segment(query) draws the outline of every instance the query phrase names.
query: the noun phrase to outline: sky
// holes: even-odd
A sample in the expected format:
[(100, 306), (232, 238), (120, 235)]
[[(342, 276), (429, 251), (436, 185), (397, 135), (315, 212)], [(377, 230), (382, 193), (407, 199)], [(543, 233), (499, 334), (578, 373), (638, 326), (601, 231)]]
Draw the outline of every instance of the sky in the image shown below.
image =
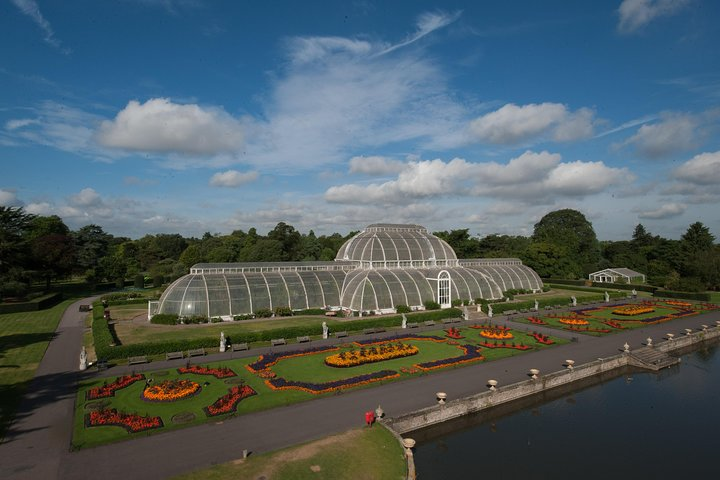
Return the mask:
[(372, 223), (418, 223), (433, 231), (466, 228), (474, 235), (532, 235), (533, 225), (551, 210), (577, 208), (591, 221), (600, 240), (629, 239), (638, 222), (653, 234), (678, 239), (691, 223), (701, 221), (720, 237), (720, 49), (720, 2), (709, 0), (452, 1), (336, 1), (66, 0), (0, 0), (0, 206), (22, 206), (28, 213), (60, 216), (72, 230), (94, 223), (113, 235), (138, 238), (146, 234), (169, 233), (196, 236), (256, 228), (262, 234), (283, 221), (303, 232), (346, 234)]

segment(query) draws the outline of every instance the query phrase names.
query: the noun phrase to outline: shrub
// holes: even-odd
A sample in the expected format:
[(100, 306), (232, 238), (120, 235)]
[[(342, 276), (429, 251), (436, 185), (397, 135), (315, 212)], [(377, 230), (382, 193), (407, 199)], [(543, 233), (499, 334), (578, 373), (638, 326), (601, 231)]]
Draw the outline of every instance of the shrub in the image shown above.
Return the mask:
[(235, 321), (248, 320), (253, 319), (256, 317), (252, 314), (246, 314), (244, 315), (237, 315), (233, 316), (233, 320)]
[(178, 323), (178, 316), (173, 314), (156, 314), (151, 318), (150, 322), (154, 324), (174, 325)]
[(324, 315), (326, 311), (326, 310), (319, 308), (310, 308), (312, 309), (308, 309), (298, 310), (293, 312), (294, 315), (310, 316), (315, 315)]
[(276, 316), (286, 317), (287, 316), (292, 316), (293, 314), (292, 310), (289, 307), (285, 306), (277, 306), (279, 307), (275, 307), (274, 312)]
[(162, 286), (164, 282), (164, 278), (163, 275), (154, 275), (152, 279), (152, 283), (153, 287), (157, 288)]
[(400, 314), (405, 313), (410, 313), (411, 311), (410, 307), (407, 307), (409, 306), (402, 304), (400, 304), (396, 306), (396, 312)]
[(145, 280), (144, 275), (140, 274), (138, 274), (134, 276), (134, 288), (136, 288), (140, 289), (144, 288)]
[(212, 317), (210, 320), (211, 323), (219, 323), (223, 322), (223, 319), (219, 317)]
[(438, 310), (441, 308), (440, 304), (432, 300), (425, 300), (424, 305), (426, 310)]
[(260, 308), (262, 309), (259, 309), (254, 312), (256, 317), (261, 318), (267, 318), (272, 316), (273, 312), (269, 309), (265, 308)]
[(459, 299), (453, 299), (451, 303), (452, 306), (455, 307), (461, 306), (463, 304), (463, 300)]

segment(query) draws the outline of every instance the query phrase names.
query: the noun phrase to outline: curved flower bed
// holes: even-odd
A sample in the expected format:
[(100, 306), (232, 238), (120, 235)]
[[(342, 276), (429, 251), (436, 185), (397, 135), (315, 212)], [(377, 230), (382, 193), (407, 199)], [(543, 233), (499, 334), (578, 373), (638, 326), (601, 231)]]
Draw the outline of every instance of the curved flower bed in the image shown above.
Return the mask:
[(446, 337), (453, 339), (463, 339), (464, 337), (460, 334), (460, 330), (458, 328), (452, 327), (446, 330), (445, 329), (446, 335)]
[(161, 417), (142, 416), (135, 414), (130, 414), (120, 413), (115, 409), (104, 409), (91, 412), (85, 416), (85, 424), (86, 428), (98, 426), (118, 426), (126, 429), (129, 433), (133, 433), (163, 427), (163, 423)]
[(392, 370), (383, 370), (381, 371), (372, 373), (330, 382), (320, 383), (302, 382), (287, 380), (281, 377), (268, 380), (265, 383), (271, 388), (276, 390), (287, 389), (292, 389), (305, 391), (314, 394), (318, 394), (325, 393), (341, 389), (350, 388), (375, 382), (400, 377), (399, 373)]
[(283, 359), (314, 354), (324, 352), (335, 351), (339, 349), (339, 347), (332, 347), (325, 346), (321, 347), (316, 347), (303, 350), (296, 350), (283, 352), (271, 353), (267, 355), (260, 355), (257, 361), (247, 365), (246, 368), (250, 371), (254, 373), (265, 370), (279, 361)]
[(415, 355), (419, 352), (418, 348), (412, 345), (399, 343), (395, 344), (391, 343), (386, 343), (381, 345), (368, 348), (369, 349), (361, 348), (358, 350), (353, 350), (329, 356), (325, 360), (325, 364), (332, 367), (337, 367), (344, 368), (356, 366)]
[(693, 305), (689, 302), (687, 302), (676, 300), (665, 300), (664, 303), (674, 306), (684, 308), (689, 308)]
[(627, 328), (620, 323), (616, 321), (612, 320), (606, 320), (608, 321), (604, 321), (603, 323), (613, 328), (618, 329), (624, 329)]
[(352, 343), (359, 346), (376, 345), (386, 343), (393, 341), (419, 340), (432, 341), (440, 343), (445, 343), (448, 339), (431, 335), (405, 334), (386, 337), (383, 339), (375, 339), (357, 340)]
[(240, 401), (244, 399), (257, 394), (257, 392), (248, 385), (237, 385), (229, 389), (229, 393), (222, 396), (212, 404), (202, 409), (209, 417), (235, 412)]
[(142, 395), (143, 400), (155, 402), (171, 402), (184, 399), (198, 393), (201, 389), (199, 384), (189, 380), (182, 379), (180, 380), (167, 380), (147, 387), (143, 390)]
[(513, 334), (508, 329), (504, 328), (485, 328), (480, 331), (479, 335), (485, 338), (497, 340), (506, 340), (514, 338)]
[(624, 306), (615, 309), (611, 312), (616, 315), (629, 316), (633, 316), (645, 314), (654, 312), (656, 310), (649, 306), (630, 305), (628, 306)]
[(233, 377), (237, 375), (232, 369), (226, 367), (216, 368), (211, 368), (203, 366), (195, 365), (187, 367), (182, 367), (177, 369), (177, 372), (181, 374), (187, 374), (210, 375), (214, 376), (219, 379)]
[(540, 333), (534, 332), (530, 333), (528, 333), (528, 335), (535, 339), (537, 342), (546, 345), (550, 345), (555, 343), (554, 341), (550, 339), (547, 335), (544, 335)]
[(114, 396), (116, 391), (127, 387), (138, 381), (144, 380), (145, 376), (142, 374), (137, 374), (133, 375), (129, 375), (118, 377), (114, 382), (90, 389), (86, 393), (86, 400), (91, 400), (110, 397)]
[(523, 351), (533, 348), (523, 344), (516, 345), (515, 343), (509, 344), (505, 342), (498, 344), (497, 341), (493, 343), (487, 342), (479, 342), (480, 346), (492, 349), (497, 348), (501, 348), (514, 349)]
[(528, 317), (528, 321), (533, 324), (540, 325), (547, 325), (547, 323), (540, 319), (541, 318), (530, 316), (532, 317)]
[(480, 347), (467, 344), (459, 346), (466, 354), (456, 357), (443, 359), (434, 361), (415, 364), (415, 366), (423, 370), (432, 370), (483, 360), (485, 358), (480, 352)]
[(563, 324), (575, 326), (582, 326), (589, 325), (589, 321), (578, 318), (570, 317), (561, 317), (557, 319), (559, 320), (558, 321)]

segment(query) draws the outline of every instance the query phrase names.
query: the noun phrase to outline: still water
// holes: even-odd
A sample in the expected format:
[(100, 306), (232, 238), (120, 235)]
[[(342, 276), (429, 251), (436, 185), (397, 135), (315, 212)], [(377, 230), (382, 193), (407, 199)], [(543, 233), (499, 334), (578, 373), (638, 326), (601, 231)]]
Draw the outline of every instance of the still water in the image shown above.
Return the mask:
[[(620, 479), (633, 477), (637, 479), (692, 478), (720, 478), (720, 348), (716, 344), (709, 348), (683, 355), (681, 364), (656, 374), (632, 372), (536, 406), (495, 418), (475, 419), (476, 425), (447, 432), (448, 426), (407, 434), (419, 441), (414, 456), (419, 479), (539, 479), (543, 478)], [(466, 419), (462, 423), (466, 425), (474, 420)]]

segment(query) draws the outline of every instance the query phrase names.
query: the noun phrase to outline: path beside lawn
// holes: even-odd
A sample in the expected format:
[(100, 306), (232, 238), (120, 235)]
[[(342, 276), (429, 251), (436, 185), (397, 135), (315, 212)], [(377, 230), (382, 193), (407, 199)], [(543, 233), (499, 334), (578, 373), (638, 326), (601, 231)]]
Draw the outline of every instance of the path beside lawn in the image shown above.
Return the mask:
[[(539, 368), (542, 374), (561, 369), (565, 359), (572, 358), (579, 364), (616, 354), (625, 342), (638, 349), (648, 336), (659, 341), (666, 332), (681, 334), (685, 328), (698, 329), (702, 323), (711, 324), (720, 318), (718, 311), (602, 337), (577, 336), (578, 342), (491, 362), (476, 364), (370, 388), (351, 391), (307, 402), (241, 416), (236, 418), (69, 453), (75, 381), (81, 376), (76, 372), (82, 333), (82, 319), (74, 303), (63, 318), (56, 338), (52, 341), (23, 410), (26, 414), (11, 429), (12, 439), (0, 447), (0, 477), (6, 479), (70, 479), (101, 478), (105, 480), (133, 478), (157, 480), (241, 458), (244, 448), (260, 454), (345, 431), (363, 424), (365, 411), (381, 405), (389, 418), (435, 404), (435, 392), (445, 391), (450, 399), (472, 395), (485, 390), (487, 379), (495, 378), (503, 385), (527, 379), (528, 368)], [(170, 368), (184, 362), (153, 362), (143, 368), (149, 370)], [(230, 358), (231, 353), (225, 353), (194, 359), (193, 364)], [(117, 367), (102, 374), (106, 376), (119, 375), (129, 367)], [(505, 317), (495, 317), (493, 323), (505, 323)], [(547, 334), (558, 335), (558, 331), (548, 329)], [(248, 353), (257, 356), (260, 350)]]

